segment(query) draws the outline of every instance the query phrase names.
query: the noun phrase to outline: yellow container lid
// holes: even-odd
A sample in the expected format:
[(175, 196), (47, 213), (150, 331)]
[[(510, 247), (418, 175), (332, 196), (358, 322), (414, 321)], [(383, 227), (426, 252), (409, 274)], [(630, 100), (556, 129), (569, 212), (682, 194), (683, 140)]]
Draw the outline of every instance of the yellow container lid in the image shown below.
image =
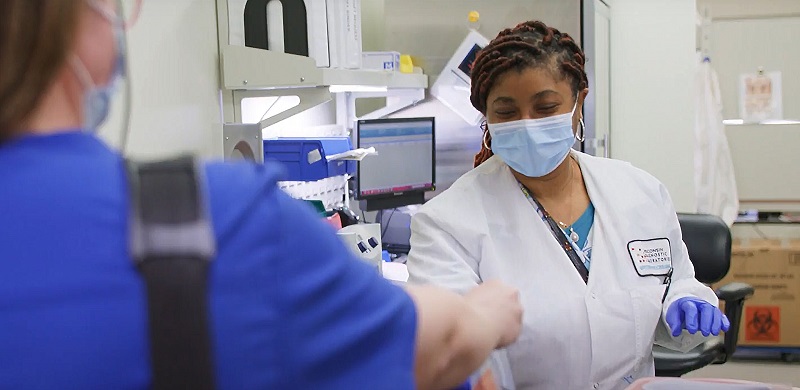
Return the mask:
[(413, 69), (414, 67), (413, 62), (410, 55), (401, 55), (400, 58), (400, 72), (403, 73), (413, 73)]

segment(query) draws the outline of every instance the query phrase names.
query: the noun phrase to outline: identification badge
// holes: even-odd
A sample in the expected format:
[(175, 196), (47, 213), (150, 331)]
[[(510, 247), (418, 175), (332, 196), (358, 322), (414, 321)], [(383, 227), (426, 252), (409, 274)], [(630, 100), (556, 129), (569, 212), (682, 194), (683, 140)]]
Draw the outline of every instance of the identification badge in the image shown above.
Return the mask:
[(639, 276), (666, 276), (672, 267), (670, 243), (669, 239), (665, 238), (657, 238), (648, 240), (639, 240), (628, 242), (628, 250), (635, 269)]

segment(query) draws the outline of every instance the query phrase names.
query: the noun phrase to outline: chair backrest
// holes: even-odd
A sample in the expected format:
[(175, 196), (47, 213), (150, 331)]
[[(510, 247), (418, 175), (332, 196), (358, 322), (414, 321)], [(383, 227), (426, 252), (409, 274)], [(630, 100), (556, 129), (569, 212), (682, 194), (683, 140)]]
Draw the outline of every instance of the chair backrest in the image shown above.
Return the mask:
[(716, 216), (701, 214), (678, 214), (679, 223), (681, 227), (683, 240), (687, 247), (690, 259), (694, 265), (696, 277), (700, 282), (708, 284), (715, 283), (722, 279), (729, 272), (730, 265), (732, 240), (730, 230), (723, 220)]

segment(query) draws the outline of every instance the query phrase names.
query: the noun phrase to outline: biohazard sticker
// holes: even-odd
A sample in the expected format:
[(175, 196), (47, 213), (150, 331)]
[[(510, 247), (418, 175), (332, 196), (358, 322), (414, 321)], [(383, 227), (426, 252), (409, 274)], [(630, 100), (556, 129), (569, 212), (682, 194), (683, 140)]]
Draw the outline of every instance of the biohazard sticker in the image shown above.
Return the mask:
[(672, 268), (672, 262), (670, 244), (669, 238), (656, 238), (654, 239), (632, 241), (628, 243), (628, 251), (633, 264), (636, 271), (639, 276), (667, 276)]
[(745, 309), (745, 340), (749, 342), (780, 342), (780, 306), (747, 306)]

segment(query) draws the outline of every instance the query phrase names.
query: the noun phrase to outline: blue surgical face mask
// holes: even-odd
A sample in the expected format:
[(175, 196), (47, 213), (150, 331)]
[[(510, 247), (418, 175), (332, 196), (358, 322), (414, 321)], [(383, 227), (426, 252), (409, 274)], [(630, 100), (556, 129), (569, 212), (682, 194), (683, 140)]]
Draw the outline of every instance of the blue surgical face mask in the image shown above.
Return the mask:
[(566, 158), (575, 140), (573, 129), (573, 115), (577, 106), (577, 102), (570, 113), (536, 119), (526, 119), (487, 125), (492, 138), (491, 145), (492, 152), (497, 155), (514, 170), (528, 177), (542, 177), (554, 171)]
[(115, 93), (118, 85), (125, 73), (125, 55), (123, 23), (121, 19), (93, 1), (89, 1), (90, 6), (110, 22), (114, 27), (116, 42), (116, 51), (114, 68), (107, 84), (102, 86), (95, 84), (86, 66), (77, 56), (72, 56), (71, 65), (84, 89), (83, 103), (84, 107), (84, 130), (90, 132), (96, 132), (109, 116), (111, 100)]

